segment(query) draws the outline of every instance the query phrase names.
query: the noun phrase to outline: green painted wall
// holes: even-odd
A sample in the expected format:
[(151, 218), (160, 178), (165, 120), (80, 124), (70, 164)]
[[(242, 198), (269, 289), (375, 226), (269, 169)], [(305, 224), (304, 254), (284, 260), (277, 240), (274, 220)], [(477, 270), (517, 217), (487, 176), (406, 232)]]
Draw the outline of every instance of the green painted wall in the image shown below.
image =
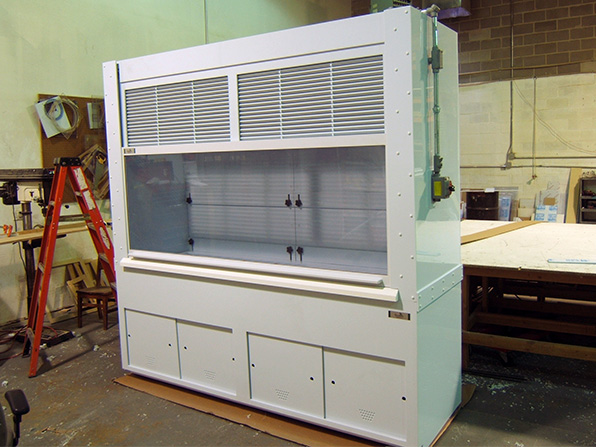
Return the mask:
[[(0, 169), (15, 168), (33, 168), (41, 166), (40, 127), (33, 107), (39, 93), (95, 97), (103, 97), (102, 62), (123, 59), (197, 45), (350, 16), (350, 0), (53, 0), (1, 0), (0, 5), (0, 126)], [(26, 316), (26, 289), (24, 272), (17, 245), (2, 245), (0, 251), (0, 324)], [(60, 240), (57, 245), (56, 261), (95, 258), (95, 253), (87, 233), (77, 233)], [(64, 283), (64, 268), (58, 268), (53, 272), (49, 303), (50, 308), (57, 309), (73, 303)], [(18, 213), (20, 207), (13, 208), (0, 204), (0, 224), (13, 223), (13, 212)], [(43, 223), (39, 208), (34, 204), (34, 224)]]
[(207, 30), (207, 42), (214, 42), (285, 29), (348, 17), (351, 15), (351, 0), (345, 0), (223, 0), (206, 0)]

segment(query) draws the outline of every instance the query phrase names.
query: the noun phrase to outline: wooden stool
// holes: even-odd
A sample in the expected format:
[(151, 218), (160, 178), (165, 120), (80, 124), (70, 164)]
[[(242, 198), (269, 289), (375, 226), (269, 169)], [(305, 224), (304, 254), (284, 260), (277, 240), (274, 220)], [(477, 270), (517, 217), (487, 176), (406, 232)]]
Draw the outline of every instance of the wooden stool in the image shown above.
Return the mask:
[[(82, 314), (84, 308), (97, 308), (99, 318), (103, 320), (103, 327), (105, 331), (108, 328), (107, 315), (110, 312), (117, 310), (117, 306), (108, 307), (109, 301), (113, 301), (116, 302), (116, 295), (113, 289), (108, 286), (102, 286), (101, 276), (102, 266), (101, 262), (98, 260), (96, 272), (95, 285), (94, 287), (83, 288), (76, 290), (77, 302), (77, 325), (80, 329), (82, 326)], [(85, 298), (89, 302), (83, 302)]]

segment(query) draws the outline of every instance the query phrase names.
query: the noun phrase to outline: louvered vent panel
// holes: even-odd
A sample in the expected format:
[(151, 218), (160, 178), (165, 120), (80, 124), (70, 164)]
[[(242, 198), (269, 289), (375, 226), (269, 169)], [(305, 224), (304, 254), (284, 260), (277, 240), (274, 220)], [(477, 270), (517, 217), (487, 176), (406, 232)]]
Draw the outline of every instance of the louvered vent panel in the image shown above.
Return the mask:
[(242, 140), (261, 139), (274, 139), (376, 133), (384, 133), (383, 70), (382, 56), (375, 56), (311, 65), (294, 67), (239, 75), (238, 80), (240, 135)]
[(334, 65), (333, 78), (334, 106), (334, 126), (336, 135), (372, 133), (379, 133), (384, 131), (383, 71), (381, 57), (338, 62)]
[(126, 90), (126, 114), (128, 146), (164, 145), (230, 140), (229, 95), (227, 77), (215, 78)]

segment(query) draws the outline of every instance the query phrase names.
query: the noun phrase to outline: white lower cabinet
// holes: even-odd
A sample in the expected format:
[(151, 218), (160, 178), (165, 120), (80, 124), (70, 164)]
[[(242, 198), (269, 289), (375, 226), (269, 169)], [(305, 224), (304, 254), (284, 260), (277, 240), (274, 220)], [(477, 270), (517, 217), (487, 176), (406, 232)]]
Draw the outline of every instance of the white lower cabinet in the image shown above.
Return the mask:
[(251, 400), (313, 416), (324, 418), (324, 408), (322, 348), (315, 346), (251, 334), (248, 335), (250, 374)]
[(251, 398), (255, 401), (326, 419), (335, 423), (386, 436), (406, 435), (406, 403), (408, 398), (405, 391), (405, 362), (331, 349), (257, 335), (248, 334), (249, 345)]
[(180, 378), (178, 346), (176, 323), (174, 319), (129, 310), (125, 310), (128, 351), (128, 362), (130, 366), (150, 371), (163, 375)]
[(235, 394), (236, 390), (234, 373), (236, 359), (232, 351), (232, 329), (179, 321), (177, 325), (179, 341), (181, 378), (183, 380), (228, 393)]
[[(344, 351), (249, 333), (247, 337), (248, 345), (250, 399), (273, 409), (288, 410), (383, 436), (406, 438), (406, 407), (408, 398), (405, 385), (405, 362)], [(172, 377), (216, 391), (237, 394), (236, 356), (233, 352), (233, 333), (231, 329), (183, 321), (134, 311), (125, 310), (129, 366)]]
[(398, 361), (340, 351), (325, 349), (324, 356), (326, 419), (344, 425), (361, 429), (382, 435), (406, 436), (406, 402), (408, 398), (405, 392), (405, 363)]

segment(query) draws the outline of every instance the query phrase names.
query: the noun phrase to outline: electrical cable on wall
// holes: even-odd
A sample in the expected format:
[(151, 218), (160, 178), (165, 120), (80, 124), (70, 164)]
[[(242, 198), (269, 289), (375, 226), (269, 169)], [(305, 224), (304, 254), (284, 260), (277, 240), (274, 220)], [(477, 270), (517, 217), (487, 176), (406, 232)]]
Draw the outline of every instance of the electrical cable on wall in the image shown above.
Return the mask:
[[(520, 98), (532, 111), (535, 123), (539, 123), (558, 141), (564, 146), (569, 149), (584, 154), (588, 154), (585, 156), (538, 156), (535, 152), (535, 144), (532, 156), (518, 156), (511, 150), (507, 150), (507, 165), (461, 165), (461, 169), (477, 169), (482, 168), (493, 169), (502, 168), (500, 169), (523, 168), (550, 168), (565, 169), (574, 167), (576, 166), (550, 165), (546, 165), (536, 164), (536, 160), (564, 160), (577, 159), (584, 160), (596, 158), (596, 150), (590, 150), (579, 146), (569, 141), (559, 134), (560, 133), (542, 117), (533, 103), (537, 97), (532, 100), (528, 99), (523, 93), (518, 84), (518, 81), (511, 80), (510, 85)], [(521, 165), (511, 166), (512, 160), (532, 160), (532, 164), (528, 165)], [(510, 136), (510, 149), (512, 149), (512, 141)]]
[[(535, 115), (537, 122), (547, 129), (549, 133), (567, 148), (578, 152), (592, 155), (596, 155), (596, 151), (589, 150), (576, 145), (576, 144), (570, 142), (563, 137), (549, 124), (541, 117), (536, 108), (524, 95), (519, 87), (515, 81), (514, 86), (521, 99), (530, 107)], [(559, 157), (563, 159), (566, 157)]]
[[(557, 159), (579, 158), (581, 157), (536, 157), (536, 122), (540, 123), (552, 136), (566, 147), (571, 150), (590, 155), (589, 159), (596, 155), (596, 151), (589, 150), (572, 143), (564, 138), (550, 125), (539, 115), (535, 105), (536, 97), (536, 77), (534, 77), (534, 105), (525, 97), (512, 77), (515, 70), (521, 70), (545, 68), (549, 68), (573, 64), (572, 62), (550, 65), (545, 65), (514, 67), (514, 11), (513, 0), (509, 0), (510, 36), (509, 54), (510, 60), (509, 68), (502, 68), (491, 70), (484, 70), (476, 72), (468, 72), (465, 74), (476, 74), (494, 72), (500, 72), (505, 70), (509, 70), (510, 77), (509, 84), (509, 145), (505, 155), (505, 163), (500, 166), (460, 166), (463, 168), (495, 168), (508, 169), (512, 168), (512, 161), (516, 159), (532, 159), (532, 180), (536, 178), (535, 168), (539, 167), (536, 163), (536, 159), (544, 158)], [(513, 96), (514, 88), (522, 100), (532, 109), (533, 115), (533, 130), (532, 153), (532, 157), (517, 157), (513, 149)], [(481, 85), (487, 82), (478, 82), (473, 85)]]

